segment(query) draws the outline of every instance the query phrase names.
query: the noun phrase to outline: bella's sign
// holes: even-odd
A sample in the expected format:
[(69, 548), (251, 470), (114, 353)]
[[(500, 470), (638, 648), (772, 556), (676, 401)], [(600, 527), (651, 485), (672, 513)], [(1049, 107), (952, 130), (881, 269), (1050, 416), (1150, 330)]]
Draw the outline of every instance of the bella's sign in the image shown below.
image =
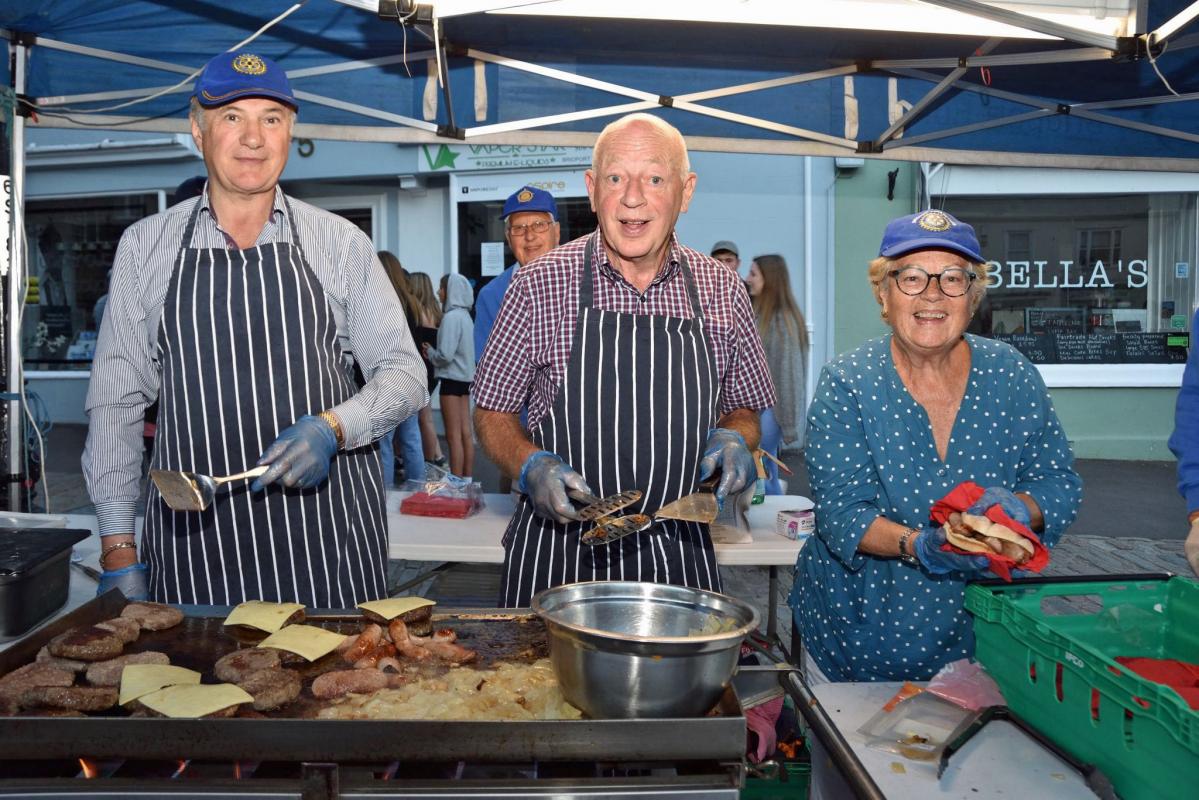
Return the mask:
[(1097, 261), (1091, 266), (1079, 265), (1072, 261), (1061, 261), (1054, 263), (1047, 261), (990, 261), (988, 289), (1106, 288), (1113, 288), (1120, 283), (1131, 289), (1144, 288), (1148, 282), (1148, 259), (1134, 259), (1127, 262), (1120, 260), (1106, 266), (1103, 261)]

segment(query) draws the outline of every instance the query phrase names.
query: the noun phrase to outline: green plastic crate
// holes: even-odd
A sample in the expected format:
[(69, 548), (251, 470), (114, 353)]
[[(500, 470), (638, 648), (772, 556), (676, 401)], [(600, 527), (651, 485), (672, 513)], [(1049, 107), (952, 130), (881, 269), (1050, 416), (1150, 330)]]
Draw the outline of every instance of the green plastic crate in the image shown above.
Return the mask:
[[(1116, 656), (1168, 658), (1199, 664), (1199, 582), (1177, 577), (1166, 580), (1049, 583), (1040, 585), (967, 586), (966, 608), (973, 613), (977, 657), (999, 684), (1009, 708), (1079, 760), (1101, 768), (1124, 800), (1194, 799), (1199, 796), (1199, 711), (1191, 710), (1176, 692), (1127, 671), (1114, 660)], [(1062, 598), (1072, 598), (1072, 608), (1096, 599), (1103, 607), (1083, 613), (1047, 614), (1042, 603), (1062, 605)]]
[(806, 761), (785, 761), (780, 763), (779, 777), (772, 779), (749, 777), (740, 793), (741, 800), (804, 800), (808, 797), (811, 771), (811, 763)]

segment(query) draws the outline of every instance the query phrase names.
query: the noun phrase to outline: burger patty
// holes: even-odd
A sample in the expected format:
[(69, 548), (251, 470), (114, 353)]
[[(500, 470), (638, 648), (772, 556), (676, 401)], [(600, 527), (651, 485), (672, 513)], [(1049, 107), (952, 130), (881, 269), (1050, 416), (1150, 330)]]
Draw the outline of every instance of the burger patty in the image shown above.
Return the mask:
[(134, 602), (128, 604), (121, 612), (121, 617), (130, 618), (136, 620), (143, 630), (158, 631), (170, 628), (181, 623), (185, 615), (179, 609), (163, 604), (147, 602)]
[(18, 703), (24, 691), (31, 688), (46, 686), (69, 687), (74, 683), (75, 676), (73, 671), (60, 669), (51, 665), (35, 661), (18, 668), (0, 678), (0, 700), (10, 703)]
[(111, 687), (85, 686), (39, 686), (26, 689), (22, 694), (20, 702), (25, 707), (40, 708), (44, 707), (80, 711), (98, 711), (111, 708), (118, 703), (118, 690)]
[(39, 651), (36, 657), (37, 663), (41, 663), (58, 668), (63, 670), (77, 673), (86, 670), (89, 662), (73, 659), (60, 658), (50, 654), (48, 646), (43, 646)]
[(120, 636), (112, 631), (92, 626), (84, 626), (71, 629), (51, 640), (48, 645), (50, 654), (62, 658), (73, 659), (91, 662), (110, 659), (120, 655), (124, 647), (124, 642)]
[(134, 642), (140, 637), (141, 627), (137, 620), (126, 617), (117, 617), (97, 623), (95, 627), (111, 631), (117, 634), (122, 640), (126, 644)]
[(265, 668), (250, 673), (236, 683), (253, 697), (253, 708), (258, 711), (266, 711), (276, 709), (293, 701), (298, 697), (301, 689), (301, 679), (295, 671), (279, 668)]
[(168, 656), (162, 652), (147, 651), (123, 655), (103, 662), (94, 662), (87, 667), (86, 676), (88, 683), (94, 686), (104, 686), (115, 687), (120, 685), (121, 676), (125, 666), (132, 664), (149, 664), (166, 665), (170, 663)]
[[(432, 613), (434, 606), (430, 604), (402, 614), (396, 617), (404, 622), (410, 634), (416, 636), (429, 636), (432, 631)], [(363, 616), (370, 621), (386, 627), (392, 620), (381, 616), (375, 612), (363, 609)]]
[(221, 681), (238, 684), (254, 673), (263, 670), (280, 668), (281, 664), (280, 651), (273, 648), (247, 648), (234, 651), (220, 658), (214, 665), (214, 674)]

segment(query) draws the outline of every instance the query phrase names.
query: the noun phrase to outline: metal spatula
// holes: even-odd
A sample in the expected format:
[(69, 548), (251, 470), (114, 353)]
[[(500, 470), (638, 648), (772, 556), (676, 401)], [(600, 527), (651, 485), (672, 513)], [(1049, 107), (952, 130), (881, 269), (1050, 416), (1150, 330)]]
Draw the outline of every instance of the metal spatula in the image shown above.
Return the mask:
[(217, 486), (233, 481), (258, 477), (267, 471), (269, 465), (262, 465), (241, 473), (223, 477), (214, 477), (186, 471), (151, 470), (149, 474), (167, 505), (175, 511), (201, 511), (207, 508), (213, 500)]
[(700, 491), (686, 496), (666, 505), (652, 515), (642, 514), (631, 514), (596, 519), (597, 524), (591, 529), (581, 534), (580, 540), (585, 544), (593, 546), (607, 544), (629, 535), (648, 529), (656, 522), (663, 519), (671, 519), (694, 522), (710, 523), (716, 519), (718, 512), (714, 491), (719, 482), (721, 472), (717, 472), (699, 484)]
[(581, 520), (588, 521), (593, 521), (613, 515), (622, 509), (639, 501), (642, 496), (642, 492), (638, 490), (629, 490), (601, 498), (582, 492), (571, 490), (567, 493), (571, 499), (584, 504), (577, 512)]

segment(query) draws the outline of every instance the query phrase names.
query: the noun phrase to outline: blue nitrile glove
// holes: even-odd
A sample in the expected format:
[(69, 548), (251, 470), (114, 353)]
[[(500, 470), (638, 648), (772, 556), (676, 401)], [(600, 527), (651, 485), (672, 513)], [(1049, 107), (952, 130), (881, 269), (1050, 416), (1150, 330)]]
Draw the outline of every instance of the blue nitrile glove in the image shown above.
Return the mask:
[(548, 519), (561, 523), (579, 519), (576, 509), (567, 496), (568, 489), (592, 494), (583, 476), (573, 470), (556, 454), (543, 450), (534, 453), (528, 457), (522, 467), (518, 482), (518, 489), (530, 498), (536, 513)]
[(724, 499), (731, 494), (736, 494), (756, 479), (756, 464), (741, 433), (725, 428), (715, 428), (709, 432), (699, 467), (699, 480), (703, 481), (714, 473), (718, 467), (721, 471), (721, 479), (714, 493), (719, 507), (723, 508)]
[(141, 601), (148, 600), (148, 571), (146, 565), (142, 563), (137, 563), (112, 571), (105, 570), (101, 574), (97, 591), (97, 597), (114, 588), (120, 589), (127, 599), (133, 601)]
[(911, 544), (913, 554), (928, 572), (937, 575), (954, 572), (973, 573), (985, 571), (989, 568), (989, 561), (985, 556), (962, 554), (943, 551), (941, 547), (946, 543), (947, 537), (943, 527), (930, 525), (922, 529)]
[(303, 489), (315, 486), (327, 478), (331, 461), (337, 450), (337, 437), (329, 424), (318, 416), (306, 415), (281, 432), (258, 460), (259, 465), (270, 464), (270, 469), (254, 480), (250, 487), (252, 491), (262, 491), (267, 485), (280, 481), (287, 487)]
[(1032, 523), (1028, 507), (1011, 491), (1001, 486), (987, 487), (984, 494), (973, 504), (967, 509), (967, 513), (979, 516), (985, 516), (986, 510), (995, 505), (999, 505), (1009, 518), (1028, 527)]

